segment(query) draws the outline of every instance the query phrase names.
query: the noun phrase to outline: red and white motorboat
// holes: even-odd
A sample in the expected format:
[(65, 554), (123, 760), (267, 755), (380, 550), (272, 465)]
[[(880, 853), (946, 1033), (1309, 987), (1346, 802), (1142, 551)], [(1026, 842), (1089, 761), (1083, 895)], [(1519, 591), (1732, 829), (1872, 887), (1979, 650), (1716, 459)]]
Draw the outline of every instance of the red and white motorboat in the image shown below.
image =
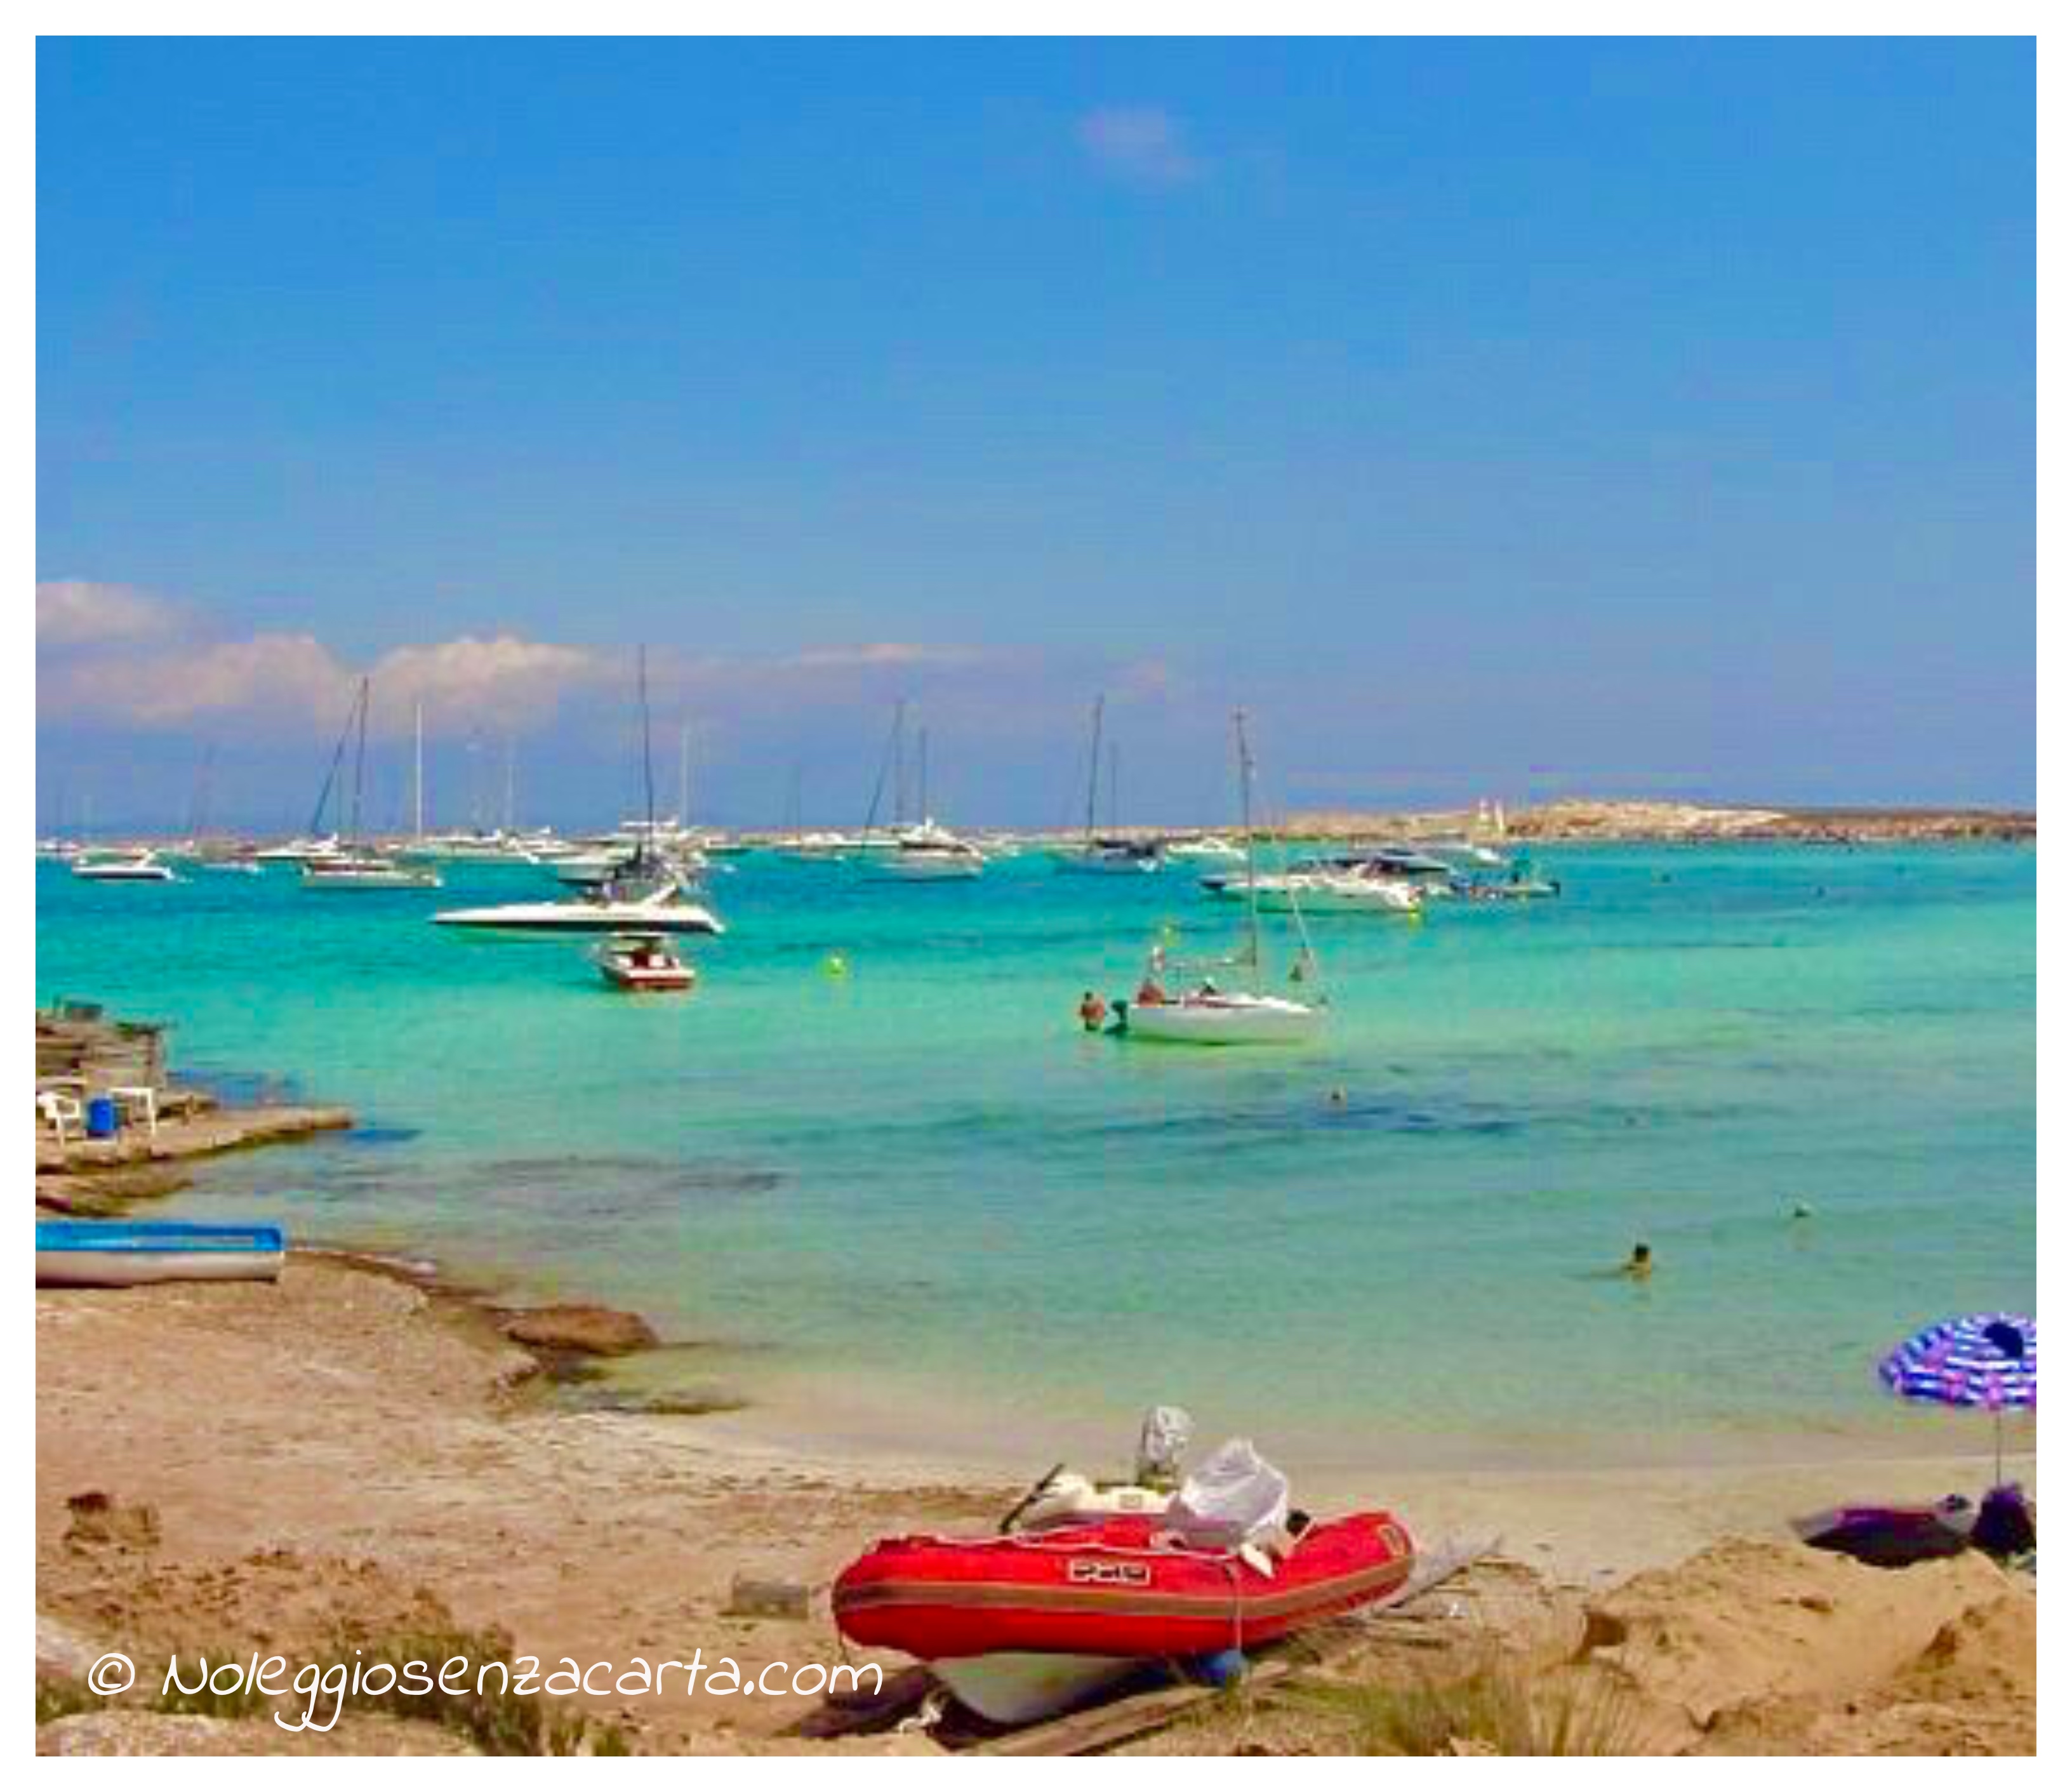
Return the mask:
[(634, 993), (681, 992), (692, 988), (697, 979), (694, 969), (673, 951), (667, 939), (660, 934), (616, 935), (607, 939), (597, 948), (593, 956), (606, 980), (618, 988)]
[(1270, 1643), (1397, 1593), (1416, 1565), (1408, 1530), (1392, 1514), (1371, 1511), (1309, 1526), (1277, 1558), (1256, 1543), (1235, 1548), (1190, 1547), (1158, 1515), (1120, 1517), (1076, 1527), (973, 1539), (911, 1536), (882, 1541), (842, 1572), (833, 1586), (833, 1613), (841, 1635), (856, 1644), (895, 1649), (919, 1658), (972, 1710), (998, 1723), (1025, 1722), (1066, 1708), (1162, 1658), (1200, 1657)]

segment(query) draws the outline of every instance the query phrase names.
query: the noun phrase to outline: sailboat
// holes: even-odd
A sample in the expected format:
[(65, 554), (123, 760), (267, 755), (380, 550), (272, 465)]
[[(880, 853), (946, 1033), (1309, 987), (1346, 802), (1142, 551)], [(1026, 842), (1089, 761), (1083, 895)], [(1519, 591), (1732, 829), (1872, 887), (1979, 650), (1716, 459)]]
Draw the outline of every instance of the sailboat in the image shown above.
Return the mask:
[(216, 750), (212, 742), (205, 746), (197, 772), (195, 795), (191, 807), (188, 859), (198, 870), (214, 873), (259, 875), (263, 869), (249, 846), (216, 834), (212, 827), (211, 802)]
[[(427, 866), (409, 865), (372, 849), (360, 842), (370, 680), (363, 677), (356, 707), (346, 725), (356, 738), (353, 787), (349, 824), (345, 835), (334, 850), (304, 859), (302, 872), (302, 887), (311, 891), (386, 890), (440, 887), (438, 872)], [(335, 778), (346, 737), (342, 736), (311, 831), (314, 834)]]
[[(1144, 985), (1134, 1000), (1116, 1004), (1119, 1030), (1125, 1037), (1157, 1042), (1210, 1046), (1297, 1044), (1312, 1039), (1321, 1031), (1327, 1013), (1324, 1002), (1265, 993), (1262, 988), (1263, 956), (1257, 894), (1257, 848), (1252, 812), (1255, 770), (1243, 710), (1234, 717), (1248, 885), (1248, 935), (1244, 952), (1236, 963), (1244, 974), (1245, 988), (1226, 991), (1209, 975), (1180, 993), (1169, 993), (1163, 985), (1168, 968), (1162, 947), (1155, 948)], [(1305, 935), (1290, 980), (1305, 983), (1314, 975), (1315, 959)], [(1293, 910), (1300, 929), (1300, 906)]]
[(1104, 714), (1104, 696), (1097, 696), (1093, 709), (1088, 762), (1085, 824), (1079, 846), (1059, 849), (1054, 857), (1058, 869), (1064, 872), (1096, 874), (1141, 874), (1158, 871), (1162, 866), (1162, 852), (1157, 843), (1129, 841), (1114, 832), (1118, 777), (1116, 750), (1112, 742), (1109, 748), (1110, 833), (1096, 835), (1096, 810)]
[(639, 656), (638, 675), (643, 740), (643, 769), (646, 804), (644, 820), (620, 831), (632, 834), (632, 856), (603, 881), (573, 898), (504, 904), (438, 913), (434, 924), (453, 928), (522, 936), (720, 934), (726, 930), (716, 914), (689, 898), (689, 873), (664, 855), (659, 843), (662, 836), (656, 819), (644, 648)]
[[(897, 703), (889, 751), (894, 782), (894, 811), (892, 832), (886, 849), (871, 853), (868, 873), (872, 878), (906, 882), (966, 881), (979, 877), (985, 869), (985, 856), (976, 848), (940, 825), (928, 811), (928, 736), (924, 727), (919, 734), (919, 821), (906, 825), (905, 702)], [(871, 838), (884, 781), (883, 767), (865, 832), (866, 841)]]

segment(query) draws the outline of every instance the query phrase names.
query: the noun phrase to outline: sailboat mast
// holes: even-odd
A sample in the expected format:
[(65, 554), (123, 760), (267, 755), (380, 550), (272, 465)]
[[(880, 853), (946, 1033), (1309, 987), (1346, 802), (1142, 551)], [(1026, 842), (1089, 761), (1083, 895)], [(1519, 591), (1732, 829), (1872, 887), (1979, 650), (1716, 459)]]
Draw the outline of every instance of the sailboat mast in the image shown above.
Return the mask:
[(363, 677), (360, 695), (351, 822), (350, 838), (356, 842), (360, 838), (364, 764), (369, 693), (369, 680)]
[(894, 725), (894, 827), (896, 832), (906, 825), (907, 791), (905, 750), (905, 699), (896, 701)]
[(516, 748), (515, 732), (507, 733), (504, 828), (508, 835), (515, 827)]
[(690, 804), (689, 801), (692, 733), (691, 724), (687, 721), (680, 725), (680, 741), (677, 816), (679, 826), (688, 826), (690, 820)]
[(349, 710), (343, 725), (310, 824), (309, 832), (314, 836), (321, 835), (325, 812), (331, 804), (343, 763), (345, 750), (354, 725), (354, 711)]
[(420, 698), (414, 705), (413, 733), (413, 837), (421, 841), (425, 833), (423, 703)]
[(928, 782), (928, 729), (924, 725), (919, 730), (918, 747), (919, 764), (917, 820), (923, 824), (930, 819)]
[(206, 836), (211, 807), (211, 785), (215, 750), (213, 741), (204, 744), (202, 758), (198, 769), (194, 796), (191, 807), (189, 833), (191, 840), (199, 842)]
[(1252, 817), (1252, 762), (1247, 732), (1245, 712), (1240, 709), (1235, 713), (1234, 720), (1239, 766), (1242, 824), (1245, 840), (1249, 956), (1255, 994), (1260, 980), (1261, 953), (1257, 888), (1256, 844)]
[(637, 672), (642, 730), (645, 830), (638, 857), (644, 859), (653, 851), (655, 819), (654, 787), (645, 645), (639, 649)]
[(1087, 845), (1091, 848), (1096, 828), (1097, 798), (1105, 698), (1104, 693), (1097, 695), (1094, 705), (1088, 764), (1088, 775), (1084, 834)]
[(1119, 831), (1119, 742), (1111, 742), (1109, 748), (1109, 828), (1112, 833)]

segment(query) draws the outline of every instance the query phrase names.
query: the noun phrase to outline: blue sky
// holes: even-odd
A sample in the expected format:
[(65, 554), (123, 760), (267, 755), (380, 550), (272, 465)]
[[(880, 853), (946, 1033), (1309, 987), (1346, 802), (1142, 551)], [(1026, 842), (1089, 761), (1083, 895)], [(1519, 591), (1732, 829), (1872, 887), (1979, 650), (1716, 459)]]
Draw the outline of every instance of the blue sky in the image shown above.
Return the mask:
[(42, 806), (178, 826), (204, 743), (215, 742), (224, 811), (285, 821), (312, 801), (354, 677), (372, 668), (387, 738), (422, 697), (445, 803), (516, 734), (525, 808), (571, 819), (626, 800), (631, 647), (651, 643), (663, 731), (692, 720), (709, 814), (775, 820), (796, 767), (812, 819), (857, 820), (892, 698), (909, 696), (935, 733), (938, 790), (952, 818), (1058, 821), (1073, 808), (1092, 694), (1108, 691), (1129, 808), (1149, 817), (1213, 816), (1227, 804), (1227, 711), (1252, 707), (1276, 799), (1305, 806), (1608, 791), (1816, 801), (2030, 802), (2034, 790), (2035, 60), (2027, 43), (726, 43), (44, 42), (39, 51), (39, 688)]

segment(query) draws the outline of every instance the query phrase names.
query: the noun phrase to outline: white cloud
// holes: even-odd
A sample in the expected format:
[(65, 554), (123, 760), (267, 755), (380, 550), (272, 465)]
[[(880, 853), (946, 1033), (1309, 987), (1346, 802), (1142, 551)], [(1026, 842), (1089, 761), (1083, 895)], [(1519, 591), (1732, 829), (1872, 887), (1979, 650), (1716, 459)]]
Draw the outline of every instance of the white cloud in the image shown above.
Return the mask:
[[(211, 626), (204, 613), (127, 588), (68, 582), (39, 587), (39, 719), (120, 734), (200, 734), (257, 742), (328, 742), (348, 716), (362, 675), (372, 678), (371, 734), (390, 740), (408, 734), (419, 701), (431, 738), (532, 734), (569, 718), (593, 742), (615, 742), (633, 722), (634, 656), (629, 649), (537, 641), (508, 632), (397, 645), (360, 666), (310, 632), (276, 631), (232, 636)], [(1170, 704), (1174, 693), (1172, 668), (1154, 658), (1120, 664), (1073, 652), (950, 642), (870, 641), (814, 645), (765, 655), (705, 655), (660, 646), (648, 654), (652, 714), (661, 731), (689, 718), (701, 729), (742, 738), (841, 721), (871, 740), (895, 697), (911, 699), (919, 716), (962, 738), (1049, 742), (1077, 736), (1081, 706), (1098, 689), (1127, 703)]]
[(36, 586), (36, 635), (39, 650), (69, 651), (163, 638), (179, 627), (182, 613), (167, 601), (130, 587), (80, 580), (43, 582)]
[(1168, 111), (1153, 105), (1097, 108), (1077, 121), (1076, 134), (1083, 151), (1102, 171), (1138, 184), (1158, 187), (1178, 186), (1198, 177), (1202, 166), (1187, 144), (1182, 125)]
[[(337, 727), (350, 708), (362, 673), (310, 633), (265, 632), (232, 639), (212, 635), (195, 614), (143, 591), (68, 580), (38, 586), (39, 711), (44, 718), (155, 733), (206, 725), (269, 734), (324, 734)], [(586, 648), (526, 640), (508, 634), (394, 647), (365, 670), (373, 680), (372, 731), (395, 734), (409, 728), (416, 702), (425, 703), (428, 732), (451, 734), (478, 728), (527, 729), (549, 719), (564, 697), (607, 676), (610, 662)]]
[(449, 731), (458, 725), (520, 729), (547, 720), (568, 695), (609, 680), (613, 670), (606, 658), (587, 648), (532, 641), (507, 634), (484, 639), (467, 635), (440, 643), (400, 647), (384, 655), (371, 670), (375, 688), (393, 717), (401, 717), (421, 701), (426, 707), (428, 727), (435, 716)]
[(835, 671), (973, 666), (991, 657), (986, 650), (967, 646), (897, 643), (880, 643), (807, 649), (779, 663), (781, 666), (809, 671)]

